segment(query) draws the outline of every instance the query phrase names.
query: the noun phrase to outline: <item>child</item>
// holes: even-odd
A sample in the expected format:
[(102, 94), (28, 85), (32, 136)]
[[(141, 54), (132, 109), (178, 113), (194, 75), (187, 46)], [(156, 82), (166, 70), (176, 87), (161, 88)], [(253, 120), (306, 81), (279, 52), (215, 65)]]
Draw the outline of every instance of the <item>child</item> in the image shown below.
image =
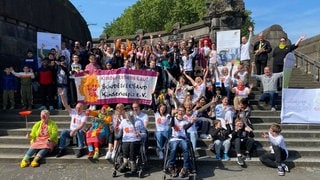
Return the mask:
[(69, 76), (70, 82), (70, 87), (69, 85), (70, 91), (70, 96), (71, 106), (74, 108), (77, 102), (77, 91), (75, 83), (75, 79), (74, 78), (75, 74), (79, 73), (83, 71), (82, 68), (81, 64), (79, 62), (79, 56), (77, 54), (73, 54), (72, 57), (73, 62), (72, 63), (70, 66), (70, 78)]
[(242, 120), (245, 126), (245, 127), (249, 127), (250, 128), (253, 130), (253, 126), (250, 120), (251, 110), (249, 106), (248, 99), (244, 98), (240, 100), (240, 104), (239, 105), (240, 109), (237, 113), (236, 117)]
[(38, 109), (38, 110), (42, 110), (47, 109), (46, 105), (49, 104), (49, 110), (53, 110), (55, 88), (54, 83), (55, 85), (54, 78), (54, 71), (51, 65), (49, 65), (49, 57), (48, 59), (47, 57), (42, 60), (42, 66), (39, 68), (38, 75), (40, 87), (40, 92), (41, 104), (42, 104)]
[(14, 109), (15, 106), (14, 93), (17, 88), (17, 85), (15, 76), (12, 74), (11, 73), (11, 68), (8, 67), (4, 69), (4, 73), (2, 76), (1, 86), (3, 91), (3, 110), (6, 110), (8, 103), (8, 97), (11, 105), (10, 110)]
[[(101, 68), (97, 63), (97, 59), (95, 55), (91, 54), (90, 56), (89, 54), (89, 61), (90, 63), (86, 65), (85, 69), (84, 71), (88, 72), (90, 75), (97, 72), (97, 71), (101, 69)], [(96, 105), (92, 104), (91, 103), (89, 109), (92, 110), (96, 110)]]
[(23, 72), (14, 72), (13, 68), (12, 70), (11, 68), (11, 73), (22, 80), (20, 81), (21, 87), (20, 89), (21, 93), (21, 97), (23, 108), (22, 108), (23, 110), (28, 109), (32, 109), (33, 98), (32, 89), (32, 79), (36, 78), (33, 72), (33, 69), (25, 65), (23, 68)]
[[(66, 57), (64, 56), (60, 56), (58, 61), (55, 61), (55, 67), (54, 67), (56, 71), (55, 76), (56, 74), (56, 84), (57, 88), (61, 88), (68, 92), (69, 81), (68, 70), (66, 59)], [(61, 97), (59, 95), (58, 98), (57, 109), (59, 109), (61, 110), (63, 106), (61, 101)], [(64, 95), (67, 96), (67, 93)]]
[(280, 125), (276, 123), (273, 123), (270, 128), (268, 133), (263, 133), (263, 138), (268, 138), (272, 146), (271, 152), (265, 154), (260, 157), (260, 160), (264, 165), (275, 168), (278, 168), (278, 174), (279, 176), (283, 176), (285, 175), (285, 171), (289, 173), (289, 169), (288, 167), (284, 162), (288, 157), (288, 151), (286, 147), (286, 145), (284, 141), (284, 137), (280, 134), (281, 130), (282, 130)]
[[(241, 119), (237, 118), (235, 121), (235, 124), (234, 131), (232, 134), (232, 143), (234, 144), (236, 153), (237, 153), (238, 162), (237, 163), (241, 166), (245, 165), (244, 164), (244, 159), (246, 160), (250, 160), (251, 158), (251, 156), (250, 156), (254, 143), (254, 138), (253, 140), (254, 135), (252, 129), (250, 129), (247, 127), (245, 127), (243, 122)], [(243, 159), (241, 151), (241, 147), (244, 148), (245, 152), (245, 156)]]
[(231, 132), (231, 128), (229, 123), (228, 122), (228, 121), (225, 122), (227, 129), (222, 128), (220, 120), (215, 120), (214, 123), (214, 127), (210, 132), (211, 135), (213, 140), (215, 152), (216, 154), (216, 159), (219, 160), (221, 159), (221, 155), (220, 154), (221, 150), (221, 146), (223, 146), (223, 152), (224, 150), (223, 159), (226, 160), (230, 160), (229, 155), (228, 157), (228, 152), (230, 148), (230, 142), (229, 135)]

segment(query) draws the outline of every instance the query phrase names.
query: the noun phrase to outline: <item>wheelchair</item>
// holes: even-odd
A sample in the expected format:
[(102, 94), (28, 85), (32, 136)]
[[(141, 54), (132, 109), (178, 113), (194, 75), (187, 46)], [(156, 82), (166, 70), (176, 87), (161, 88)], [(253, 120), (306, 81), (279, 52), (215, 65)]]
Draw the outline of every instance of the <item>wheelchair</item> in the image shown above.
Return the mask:
[[(143, 173), (147, 164), (147, 158), (145, 146), (145, 142), (146, 141), (142, 140), (138, 143), (140, 143), (140, 150), (138, 154), (137, 155), (135, 163), (136, 163), (138, 177), (141, 178), (143, 177)], [(119, 170), (120, 167), (123, 163), (123, 155), (122, 148), (123, 142), (120, 140), (119, 140), (115, 149), (114, 166), (112, 177), (116, 177), (117, 176), (117, 172), (121, 172)], [(130, 163), (128, 163), (128, 165), (125, 173), (129, 171), (130, 169)]]
[[(166, 143), (164, 151), (163, 171), (164, 173), (163, 180), (167, 179), (167, 175), (169, 175), (169, 179), (173, 179), (177, 178), (181, 179), (178, 175), (178, 173), (183, 166), (183, 154), (181, 144), (178, 145), (174, 168), (176, 169), (176, 171), (174, 175), (170, 174), (168, 167), (170, 152), (170, 140), (173, 138), (170, 138)], [(188, 173), (189, 179), (193, 179), (196, 180), (197, 174), (197, 168), (195, 154), (190, 140), (186, 138), (187, 142), (188, 150), (190, 162), (190, 167)]]

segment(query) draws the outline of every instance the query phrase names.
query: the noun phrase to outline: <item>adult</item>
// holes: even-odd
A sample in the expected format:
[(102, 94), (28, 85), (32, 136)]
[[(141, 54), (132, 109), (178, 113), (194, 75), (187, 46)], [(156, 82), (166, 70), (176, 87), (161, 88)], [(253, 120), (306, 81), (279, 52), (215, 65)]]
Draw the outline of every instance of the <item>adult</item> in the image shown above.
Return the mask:
[(78, 102), (74, 109), (71, 108), (69, 104), (67, 104), (67, 101), (64, 94), (66, 93), (62, 88), (58, 88), (58, 92), (61, 98), (62, 103), (65, 108), (68, 112), (70, 117), (71, 117), (70, 128), (68, 129), (63, 130), (60, 135), (59, 147), (59, 151), (56, 157), (60, 157), (64, 155), (65, 154), (66, 142), (66, 138), (70, 139), (76, 136), (78, 141), (78, 146), (80, 149), (76, 155), (77, 159), (85, 154), (84, 143), (85, 137), (84, 132), (84, 128), (86, 124), (87, 120), (87, 116), (83, 110), (83, 104)]
[(36, 122), (33, 126), (30, 135), (29, 133), (25, 136), (30, 140), (31, 144), (30, 147), (24, 156), (20, 164), (21, 169), (30, 165), (30, 158), (35, 154), (36, 154), (34, 158), (31, 163), (32, 168), (33, 167), (38, 167), (39, 165), (39, 160), (45, 156), (48, 152), (52, 151), (58, 142), (58, 128), (55, 122), (51, 119), (49, 118), (50, 114), (48, 110), (42, 110), (40, 114), (40, 121)]
[(170, 114), (168, 112), (168, 108), (165, 103), (160, 103), (158, 107), (156, 112), (154, 113), (155, 119), (156, 128), (155, 132), (155, 136), (157, 144), (157, 150), (159, 157), (159, 159), (163, 159), (164, 155), (163, 151), (165, 143), (166, 142), (168, 141), (169, 137), (169, 122), (171, 118)]
[(118, 141), (115, 137), (115, 136), (119, 131), (119, 126), (122, 120), (124, 119), (126, 111), (125, 112), (124, 105), (120, 103), (116, 105), (114, 114), (113, 115), (112, 120), (112, 124), (113, 125), (109, 126), (110, 130), (108, 144), (108, 150), (106, 154), (105, 159), (114, 159), (116, 152), (116, 148)]
[(146, 136), (146, 130), (142, 120), (137, 118), (134, 118), (133, 114), (130, 112), (126, 113), (124, 118), (121, 122), (119, 126), (119, 132), (116, 136), (117, 140), (119, 138), (123, 139), (122, 140), (123, 164), (119, 167), (119, 172), (125, 172), (126, 169), (128, 165), (129, 160), (130, 164), (131, 173), (135, 173), (137, 171), (136, 158), (139, 154), (139, 149), (141, 145), (141, 143)]
[(196, 119), (196, 117), (193, 117), (190, 122), (184, 118), (185, 112), (186, 111), (184, 107), (180, 106), (177, 110), (172, 112), (173, 117), (170, 122), (170, 126), (172, 127), (172, 137), (169, 141), (169, 146), (170, 148), (167, 166), (169, 173), (174, 177), (178, 176), (177, 175), (177, 169), (175, 168), (175, 164), (178, 147), (180, 146), (182, 150), (183, 160), (183, 167), (178, 175), (182, 178), (184, 178), (187, 174), (190, 167), (190, 158), (188, 142), (188, 138), (186, 132), (188, 128), (192, 126)]
[(272, 51), (272, 48), (269, 41), (265, 40), (263, 33), (260, 33), (258, 36), (259, 41), (255, 42), (254, 47), (253, 45), (253, 49), (255, 56), (255, 64), (257, 71), (257, 75), (261, 75), (261, 72), (262, 74), (264, 68), (267, 66), (268, 54), (269, 53)]
[(276, 111), (275, 106), (275, 99), (277, 95), (277, 80), (283, 76), (283, 72), (277, 73), (271, 73), (270, 69), (268, 66), (264, 68), (264, 74), (262, 75), (254, 74), (254, 70), (255, 64), (256, 63), (252, 62), (251, 77), (253, 77), (262, 82), (263, 88), (263, 95), (262, 93), (258, 101), (266, 101), (268, 98), (271, 106), (271, 111)]
[(246, 36), (242, 36), (241, 40), (240, 51), (241, 49), (240, 59), (240, 63), (245, 66), (250, 66), (250, 46), (252, 35), (252, 30), (253, 30), (251, 26), (250, 25), (248, 29), (249, 31), (249, 36), (248, 40)]
[[(283, 71), (284, 61), (285, 56), (290, 52), (291, 52), (297, 48), (302, 40), (305, 38), (305, 35), (301, 35), (299, 39), (297, 40), (295, 44), (288, 45), (286, 42), (288, 40), (284, 37), (281, 37), (279, 45), (275, 47), (272, 54), (273, 60), (273, 73), (278, 73)], [(279, 91), (280, 88), (281, 90), (281, 83), (279, 80), (277, 86)]]

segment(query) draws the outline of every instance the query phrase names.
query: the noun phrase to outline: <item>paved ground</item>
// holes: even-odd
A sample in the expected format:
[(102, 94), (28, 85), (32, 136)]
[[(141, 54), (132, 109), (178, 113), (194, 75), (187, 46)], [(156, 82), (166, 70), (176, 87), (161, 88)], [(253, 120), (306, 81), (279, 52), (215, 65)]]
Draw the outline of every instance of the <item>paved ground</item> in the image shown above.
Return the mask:
[[(20, 180), (44, 179), (53, 180), (83, 180), (81, 179), (89, 180), (112, 179), (113, 165), (106, 163), (92, 164), (88, 163), (82, 164), (75, 163), (65, 164), (43, 164), (37, 168), (28, 167), (21, 169), (17, 163), (0, 163), (0, 172), (1, 176), (0, 179), (11, 180), (19, 179)], [(203, 165), (198, 168), (197, 179), (203, 180), (210, 179), (220, 179), (227, 180), (231, 179), (244, 180), (272, 180), (276, 179), (305, 180), (318, 180), (320, 176), (320, 167), (310, 168), (303, 168), (299, 167), (293, 169), (283, 177), (277, 175), (277, 170), (260, 166), (250, 166), (243, 168), (238, 166), (226, 167), (216, 167), (209, 165)], [(148, 169), (144, 174), (143, 179), (153, 180), (156, 179), (163, 179), (164, 174), (160, 165), (149, 165)], [(128, 175), (117, 173), (118, 176), (114, 179), (140, 179), (136, 176)]]

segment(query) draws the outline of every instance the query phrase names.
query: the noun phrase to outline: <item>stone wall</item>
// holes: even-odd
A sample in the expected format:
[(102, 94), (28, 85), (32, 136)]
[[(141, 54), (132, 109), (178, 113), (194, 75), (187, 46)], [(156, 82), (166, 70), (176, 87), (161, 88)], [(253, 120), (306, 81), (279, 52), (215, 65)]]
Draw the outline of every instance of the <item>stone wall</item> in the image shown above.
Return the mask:
[(7, 65), (19, 66), (20, 61), (25, 57), (28, 48), (36, 52), (36, 36), (37, 32), (49, 32), (62, 34), (63, 39), (67, 41), (70, 40), (79, 40), (82, 42), (86, 42), (87, 40), (91, 40), (91, 35), (86, 22), (73, 5), (67, 0), (56, 0), (52, 1), (36, 0), (1, 0), (0, 5), (0, 69)]

